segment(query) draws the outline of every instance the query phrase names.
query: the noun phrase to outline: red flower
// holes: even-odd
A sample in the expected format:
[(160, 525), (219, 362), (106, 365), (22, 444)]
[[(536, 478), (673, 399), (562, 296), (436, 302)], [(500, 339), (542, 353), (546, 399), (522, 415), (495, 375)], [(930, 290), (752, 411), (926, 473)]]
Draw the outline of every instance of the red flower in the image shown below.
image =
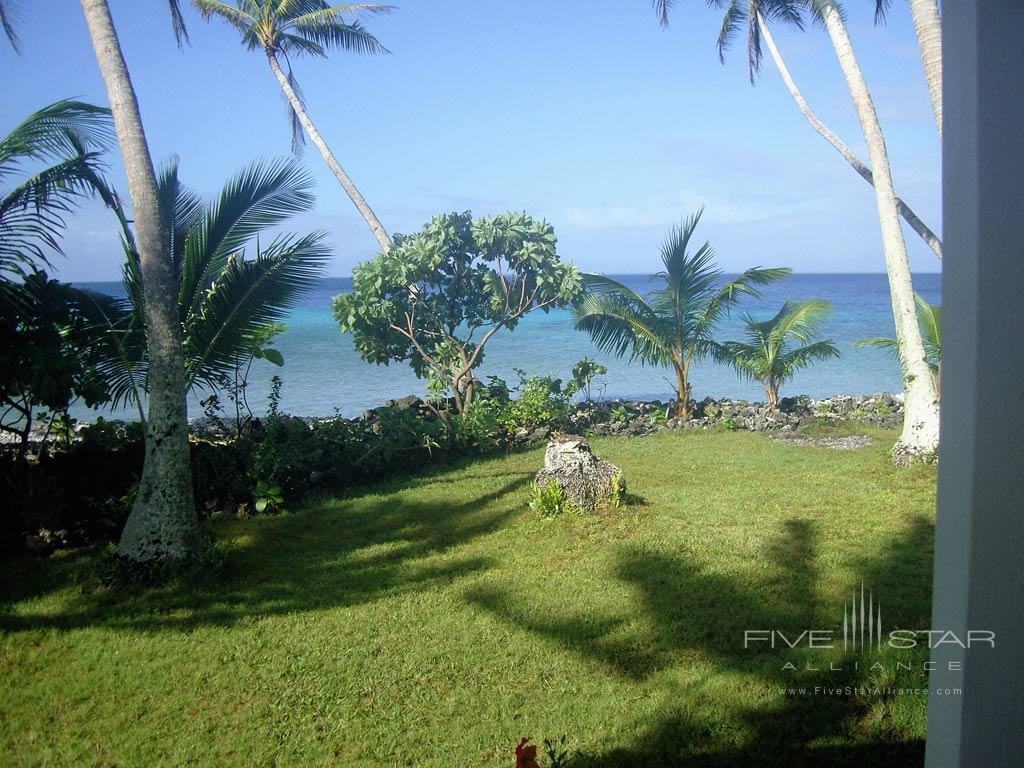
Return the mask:
[(516, 757), (516, 768), (539, 768), (536, 758), (537, 756), (537, 747), (529, 744), (529, 738), (524, 737), (520, 742), (515, 751)]

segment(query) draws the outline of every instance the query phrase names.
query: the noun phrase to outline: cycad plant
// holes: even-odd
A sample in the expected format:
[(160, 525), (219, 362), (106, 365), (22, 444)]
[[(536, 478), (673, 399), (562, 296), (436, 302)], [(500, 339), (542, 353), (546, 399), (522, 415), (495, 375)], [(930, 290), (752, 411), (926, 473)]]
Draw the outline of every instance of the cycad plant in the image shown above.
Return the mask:
[(761, 297), (757, 287), (783, 278), (792, 272), (787, 268), (750, 268), (731, 281), (723, 281), (723, 274), (714, 263), (714, 252), (707, 241), (690, 253), (691, 240), (703, 213), (702, 209), (672, 229), (662, 247), (661, 255), (664, 269), (650, 278), (661, 285), (644, 297), (614, 279), (599, 275), (585, 275), (587, 293), (575, 308), (576, 328), (589, 332), (599, 349), (646, 364), (672, 368), (676, 382), (676, 416), (688, 419), (693, 413), (692, 387), (689, 376), (692, 363), (714, 354), (716, 346), (712, 336), (717, 322), (744, 296)]
[(779, 391), (782, 384), (792, 379), (796, 372), (817, 362), (839, 356), (838, 350), (832, 340), (812, 341), (831, 313), (831, 305), (824, 300), (814, 299), (798, 303), (785, 302), (777, 314), (767, 320), (759, 321), (747, 312), (743, 318), (746, 335), (745, 341), (725, 341), (715, 348), (715, 358), (719, 361), (733, 366), (740, 375), (758, 381), (765, 391), (769, 408), (777, 410), (779, 406)]
[[(177, 306), (182, 329), (187, 384), (191, 390), (219, 388), (261, 348), (267, 326), (278, 321), (319, 278), (329, 252), (324, 242), (325, 233), (318, 231), (303, 236), (279, 235), (261, 245), (260, 232), (280, 224), (290, 216), (312, 209), (311, 180), (295, 161), (269, 162), (257, 161), (240, 172), (226, 184), (217, 198), (207, 203), (179, 182), (177, 162), (169, 162), (159, 174), (158, 187), (165, 236), (179, 286)], [(127, 298), (120, 316), (111, 316), (104, 370), (110, 381), (113, 404), (140, 403), (147, 379), (147, 349), (143, 318), (143, 294), (132, 232), (125, 230), (124, 243), (127, 256), (123, 281)], [(246, 248), (252, 248), (255, 256), (246, 259)], [(279, 355), (267, 355), (268, 359), (279, 360)]]
[[(931, 304), (919, 294), (915, 292), (915, 299), (918, 321), (920, 327), (925, 349), (927, 363), (932, 373), (937, 398), (941, 393), (942, 318), (941, 306)], [(876, 347), (890, 350), (894, 355), (898, 355), (898, 344), (896, 339), (885, 337), (873, 337), (855, 342), (855, 347)]]
[(387, 54), (387, 49), (355, 19), (345, 20), (357, 14), (390, 12), (390, 6), (366, 3), (358, 3), (333, 6), (323, 0), (236, 0), (235, 5), (221, 0), (192, 0), (205, 18), (219, 17), (238, 30), (247, 49), (262, 51), (288, 102), (291, 120), (293, 149), (297, 154), (303, 143), (304, 130), (323, 157), (329, 168), (366, 222), (383, 251), (391, 247), (390, 237), (376, 215), (336, 158), (307, 112), (301, 92), (292, 73), (291, 58), (303, 56), (326, 58), (328, 51), (333, 48), (364, 54)]

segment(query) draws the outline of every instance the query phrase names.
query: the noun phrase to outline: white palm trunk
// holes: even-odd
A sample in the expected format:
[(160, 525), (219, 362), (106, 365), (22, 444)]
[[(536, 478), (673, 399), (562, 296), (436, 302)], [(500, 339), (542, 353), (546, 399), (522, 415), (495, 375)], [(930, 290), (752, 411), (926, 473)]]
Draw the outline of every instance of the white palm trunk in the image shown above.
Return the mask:
[(335, 157), (308, 115), (302, 102), (280, 65), (275, 53), (268, 53), (268, 62), (288, 101), (298, 117), (300, 123), (310, 139), (319, 151), (327, 165), (366, 222), (383, 251), (387, 251), (392, 247), (392, 242), (387, 232), (374, 212)]
[(910, 0), (910, 9), (918, 41), (934, 114), (940, 139), (942, 138), (942, 25), (937, 0)]
[[(793, 79), (772, 35), (768, 24), (759, 11), (756, 17), (759, 30), (779, 73), (801, 113), (816, 132), (832, 145), (860, 176), (873, 186), (874, 182), (872, 171), (853, 151), (848, 145), (822, 122), (811, 108)], [(900, 215), (932, 250), (938, 258), (942, 259), (942, 244), (940, 239), (916, 214), (903, 200), (897, 197), (897, 203)]]
[(868, 149), (873, 175), (901, 367), (904, 381), (905, 411), (903, 431), (894, 451), (897, 462), (931, 455), (937, 450), (939, 434), (939, 408), (918, 322), (908, 254), (901, 227), (885, 140), (871, 96), (835, 0), (816, 0), (852, 97)]
[(163, 235), (155, 175), (145, 136), (138, 104), (106, 0), (80, 0), (107, 93), (124, 162), (132, 202), (143, 289), (149, 364), (149, 417), (147, 421), (145, 461), (137, 496), (119, 542), (119, 555), (137, 563), (184, 558), (196, 548), (197, 518), (194, 506), (190, 471), (185, 377), (180, 324), (177, 306), (177, 281)]

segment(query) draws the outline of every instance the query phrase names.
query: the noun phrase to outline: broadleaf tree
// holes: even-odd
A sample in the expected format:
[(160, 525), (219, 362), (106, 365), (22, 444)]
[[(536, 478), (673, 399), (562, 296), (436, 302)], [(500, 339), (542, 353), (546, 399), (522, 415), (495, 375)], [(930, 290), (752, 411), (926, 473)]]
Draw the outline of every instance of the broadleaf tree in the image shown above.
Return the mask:
[(474, 373), (483, 361), (486, 345), (500, 330), (511, 331), (527, 313), (568, 307), (580, 297), (584, 286), (578, 268), (559, 259), (553, 226), (523, 213), (512, 212), (476, 219), (468, 212), (438, 215), (416, 235), (396, 236), (393, 248), (355, 267), (352, 292), (335, 297), (333, 311), (342, 331), (353, 334), (355, 346), (364, 359), (379, 364), (408, 360), (416, 374), (448, 394), (460, 415), (472, 404), (478, 381)]

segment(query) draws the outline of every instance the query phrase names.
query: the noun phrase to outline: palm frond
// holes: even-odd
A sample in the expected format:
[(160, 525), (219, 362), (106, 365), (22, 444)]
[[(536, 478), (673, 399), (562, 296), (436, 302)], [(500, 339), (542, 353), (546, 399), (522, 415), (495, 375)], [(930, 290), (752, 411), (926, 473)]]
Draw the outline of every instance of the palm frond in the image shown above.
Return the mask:
[(79, 153), (82, 149), (90, 151), (105, 151), (112, 147), (114, 140), (111, 114), (109, 109), (73, 100), (62, 100), (42, 108), (25, 119), (0, 141), (0, 180), (14, 172), (17, 165), (26, 161), (41, 162), (66, 159)]
[(244, 10), (221, 0), (193, 0), (193, 3), (203, 17), (207, 20), (214, 16), (221, 18), (239, 31), (245, 33), (251, 30), (257, 23), (257, 18)]
[(168, 0), (168, 4), (172, 22), (172, 26), (177, 46), (181, 49), (190, 44), (189, 34), (184, 19), (178, 0)]
[(17, 7), (13, 0), (0, 0), (0, 26), (15, 52), (20, 54), (20, 41), (16, 29), (16, 25)]
[[(294, 156), (299, 158), (302, 154), (305, 144), (305, 133), (297, 112), (286, 95), (282, 93), (286, 108), (291, 129), (291, 149)], [(288, 82), (299, 101), (304, 106), (305, 99), (297, 80), (294, 75), (289, 61), (287, 75)]]
[(669, 24), (669, 19), (670, 13), (675, 4), (675, 0), (652, 0), (652, 5), (661, 25), (667, 27)]
[(787, 374), (785, 378), (789, 378), (794, 373), (815, 363), (829, 359), (839, 357), (839, 352), (835, 345), (832, 341), (820, 341), (799, 347), (784, 354), (781, 358), (781, 367)]
[[(66, 159), (46, 168), (21, 183), (0, 199), (0, 271), (18, 274), (20, 267), (35, 263), (49, 264), (47, 251), (61, 253), (60, 238), (65, 230), (65, 217), (81, 198), (98, 191), (96, 184), (101, 182), (104, 167), (97, 153), (90, 152)], [(110, 194), (108, 189), (102, 185), (103, 195)]]
[(629, 359), (657, 365), (667, 364), (671, 358), (670, 340), (665, 338), (666, 327), (664, 322), (647, 302), (627, 287), (610, 278), (597, 275), (586, 275), (584, 279), (587, 290), (583, 298), (573, 309), (576, 329), (588, 332), (599, 349), (620, 356), (629, 355)]
[(936, 358), (941, 357), (942, 341), (942, 313), (941, 306), (929, 304), (920, 294), (915, 292), (915, 300), (918, 318), (926, 345), (931, 346), (935, 351)]
[(767, 268), (755, 267), (747, 270), (733, 280), (726, 283), (706, 303), (702, 312), (697, 316), (696, 323), (700, 329), (710, 329), (744, 296), (760, 299), (761, 293), (757, 287), (772, 283), (791, 275), (792, 270), (788, 268)]
[(173, 262), (175, 274), (180, 283), (184, 271), (185, 247), (189, 235), (193, 230), (203, 210), (203, 201), (196, 193), (181, 184), (178, 176), (179, 162), (177, 156), (172, 156), (161, 167), (158, 177), (158, 201), (169, 252)]
[(294, 214), (310, 210), (314, 204), (311, 176), (294, 160), (268, 162), (258, 161), (245, 168), (225, 185), (216, 201), (207, 208), (201, 225), (193, 228), (186, 241), (183, 259), (181, 295), (182, 309), (186, 314), (197, 310), (204, 288), (212, 284), (226, 267), (229, 256), (238, 251), (258, 232), (282, 222)]
[(723, 17), (716, 45), (721, 63), (725, 64), (725, 52), (742, 26), (746, 18), (746, 13), (741, 4), (741, 0), (730, 0)]
[(853, 346), (856, 348), (879, 348), (889, 350), (896, 352), (898, 349), (897, 339), (885, 337), (871, 337), (856, 341)]
[(190, 320), (185, 330), (185, 348), (189, 379), (193, 384), (214, 386), (223, 375), (231, 371), (248, 352), (251, 340), (269, 323), (279, 321), (316, 282), (329, 255), (324, 232), (316, 232), (300, 238), (279, 237), (253, 260), (247, 260), (238, 255), (231, 257), (224, 270), (204, 296), (200, 309)]
[(891, 7), (891, 0), (875, 0), (875, 5), (874, 20), (876, 25), (880, 25), (886, 23), (886, 15)]
[(808, 341), (819, 332), (831, 313), (831, 303), (827, 301), (818, 299), (813, 299), (797, 303), (785, 302), (770, 331), (782, 339), (792, 338), (804, 343)]
[(314, 24), (307, 26), (299, 26), (294, 19), (290, 25), (297, 31), (299, 36), (306, 40), (319, 46), (323, 49), (335, 48), (359, 54), (380, 55), (387, 55), (391, 52), (385, 47), (358, 21), (347, 23)]

